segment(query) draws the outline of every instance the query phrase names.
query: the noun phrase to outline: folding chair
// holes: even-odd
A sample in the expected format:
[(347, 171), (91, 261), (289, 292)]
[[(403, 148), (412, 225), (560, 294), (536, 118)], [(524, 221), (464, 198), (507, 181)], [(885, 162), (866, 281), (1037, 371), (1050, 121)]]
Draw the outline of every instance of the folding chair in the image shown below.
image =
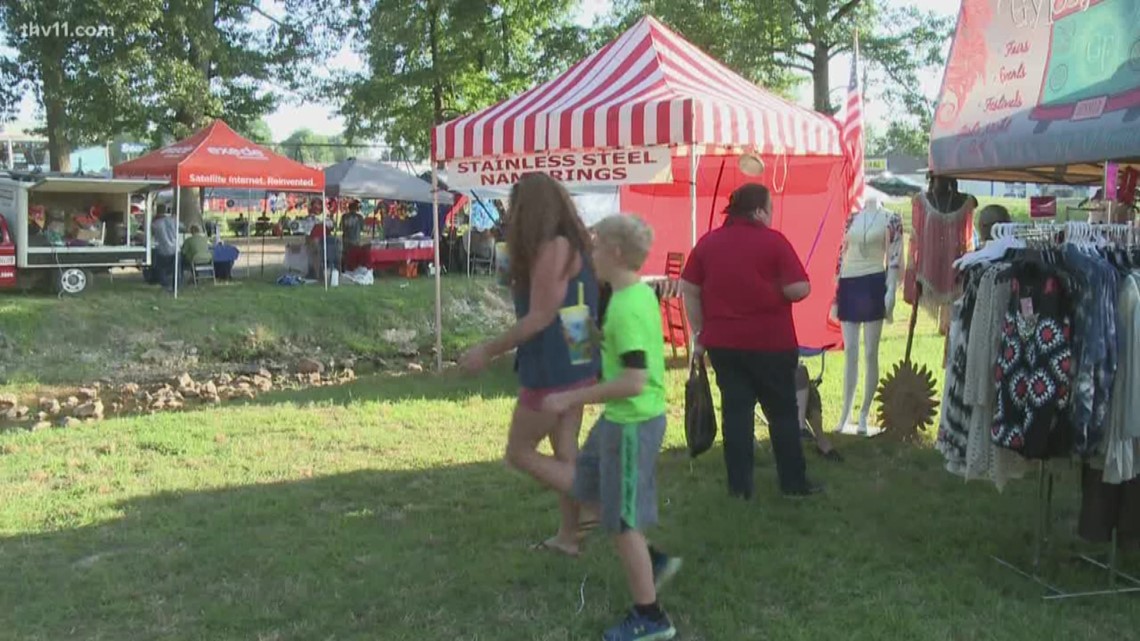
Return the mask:
[[(463, 239), (463, 243), (467, 259), (467, 275), (470, 277), (473, 273), (477, 274), (482, 272), (488, 275), (494, 273), (495, 257), (495, 247), (493, 243), (490, 247), (490, 255), (473, 255), (472, 240), (472, 230), (469, 228)], [(478, 248), (480, 254), (482, 254), (482, 248)]]
[(191, 273), (192, 283), (197, 286), (204, 280), (208, 279), (212, 283), (216, 284), (217, 280), (213, 260), (208, 263), (197, 263), (191, 264)]

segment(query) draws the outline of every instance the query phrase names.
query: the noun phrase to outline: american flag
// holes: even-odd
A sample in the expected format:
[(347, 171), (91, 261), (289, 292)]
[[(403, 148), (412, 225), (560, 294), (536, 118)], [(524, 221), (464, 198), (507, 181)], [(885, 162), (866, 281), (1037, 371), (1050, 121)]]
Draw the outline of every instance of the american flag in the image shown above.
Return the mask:
[(863, 104), (858, 73), (859, 52), (858, 35), (856, 33), (852, 57), (850, 78), (842, 131), (842, 139), (845, 153), (850, 161), (851, 173), (851, 181), (848, 192), (849, 211), (856, 211), (861, 209), (864, 203), (865, 182), (864, 167), (865, 158), (863, 116)]

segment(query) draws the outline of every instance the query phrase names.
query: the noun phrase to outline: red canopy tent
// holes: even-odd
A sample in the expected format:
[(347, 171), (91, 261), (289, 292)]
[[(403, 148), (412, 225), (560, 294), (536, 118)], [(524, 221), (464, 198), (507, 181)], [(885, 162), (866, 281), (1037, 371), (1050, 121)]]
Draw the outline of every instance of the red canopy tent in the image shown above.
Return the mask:
[[(647, 269), (660, 272), (667, 252), (689, 250), (711, 225), (711, 217), (698, 215), (698, 207), (715, 209), (738, 184), (757, 179), (773, 188), (776, 208), (773, 224), (787, 235), (807, 265), (814, 286), (812, 295), (795, 309), (797, 328), (805, 346), (825, 347), (841, 343), (838, 333), (826, 320), (834, 290), (834, 268), (849, 206), (846, 195), (849, 172), (842, 149), (840, 127), (834, 119), (797, 106), (756, 87), (651, 17), (645, 17), (615, 40), (554, 79), (499, 104), (436, 127), (432, 133), (432, 160), (446, 161), (450, 188), (509, 184), (525, 171), (544, 170), (568, 185), (620, 185), (622, 210), (642, 216), (655, 227), (656, 241)], [(726, 168), (725, 158), (745, 153), (758, 155), (766, 164), (762, 179), (743, 176), (734, 162)], [(437, 349), (441, 346), (439, 287), (437, 279)], [(689, 226), (677, 214), (688, 209)]]
[[(300, 163), (275, 153), (239, 135), (222, 120), (219, 119), (189, 137), (133, 160), (114, 166), (113, 173), (114, 177), (168, 180), (174, 189), (176, 221), (180, 221), (180, 187), (219, 187), (261, 189), (265, 190), (322, 193), (322, 218), (327, 218), (323, 195), (325, 183), (323, 171)], [(179, 273), (177, 253), (175, 271)], [(327, 254), (327, 242), (321, 249)], [(177, 277), (174, 284), (177, 297)]]

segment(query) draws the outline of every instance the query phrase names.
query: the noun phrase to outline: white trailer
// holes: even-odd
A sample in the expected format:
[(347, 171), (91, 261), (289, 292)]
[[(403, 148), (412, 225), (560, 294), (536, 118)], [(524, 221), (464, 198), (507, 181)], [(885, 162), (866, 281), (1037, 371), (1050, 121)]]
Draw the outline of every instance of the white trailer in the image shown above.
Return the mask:
[[(93, 273), (116, 267), (142, 267), (150, 264), (151, 227), (155, 191), (166, 186), (166, 182), (57, 175), (0, 173), (0, 288), (29, 289), (38, 285), (49, 285), (62, 294), (75, 295), (81, 293), (91, 284)], [(143, 203), (141, 215), (132, 215), (132, 204)]]

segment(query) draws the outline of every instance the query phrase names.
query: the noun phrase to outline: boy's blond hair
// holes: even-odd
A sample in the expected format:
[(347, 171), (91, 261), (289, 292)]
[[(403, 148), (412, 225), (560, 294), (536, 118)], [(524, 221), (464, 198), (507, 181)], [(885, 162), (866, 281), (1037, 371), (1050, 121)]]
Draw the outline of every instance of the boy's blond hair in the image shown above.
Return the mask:
[(592, 229), (599, 242), (619, 250), (627, 268), (634, 272), (640, 270), (644, 264), (654, 239), (653, 229), (644, 221), (638, 217), (626, 214), (620, 214), (607, 217), (595, 224)]

